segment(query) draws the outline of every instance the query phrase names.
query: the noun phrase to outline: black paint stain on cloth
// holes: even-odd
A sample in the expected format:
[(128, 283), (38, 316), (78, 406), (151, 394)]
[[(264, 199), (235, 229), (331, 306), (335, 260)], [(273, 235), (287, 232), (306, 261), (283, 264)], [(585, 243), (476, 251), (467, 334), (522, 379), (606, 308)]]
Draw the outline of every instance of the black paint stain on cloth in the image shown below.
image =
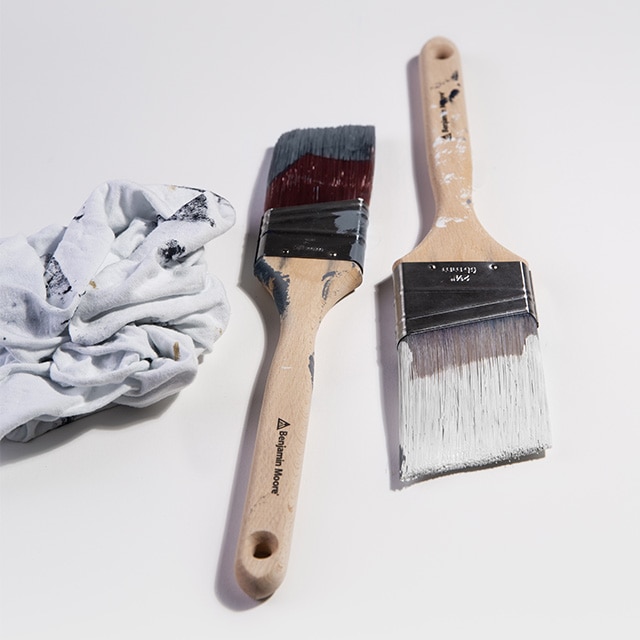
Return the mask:
[(61, 299), (72, 290), (71, 284), (62, 270), (58, 262), (54, 256), (50, 256), (46, 262), (44, 277), (47, 296), (48, 300), (54, 297)]
[(208, 212), (207, 198), (205, 194), (201, 193), (183, 206), (167, 220), (193, 222), (206, 222), (214, 228), (215, 224), (213, 219), (209, 217)]
[(170, 261), (179, 259), (183, 255), (185, 251), (185, 247), (179, 244), (177, 240), (173, 239), (167, 242), (163, 248), (162, 246), (159, 250), (165, 262), (170, 262)]

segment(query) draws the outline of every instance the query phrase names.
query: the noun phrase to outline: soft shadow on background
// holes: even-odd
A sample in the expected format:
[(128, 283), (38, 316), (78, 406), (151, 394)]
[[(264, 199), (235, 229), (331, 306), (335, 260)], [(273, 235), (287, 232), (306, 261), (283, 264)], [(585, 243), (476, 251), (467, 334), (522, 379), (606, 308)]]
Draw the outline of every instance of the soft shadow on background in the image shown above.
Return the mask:
[[(397, 364), (397, 354), (395, 336), (395, 299), (392, 276), (376, 284), (376, 293), (380, 382), (390, 475), (390, 488), (395, 491), (405, 486), (399, 479), (399, 406)], [(414, 244), (418, 244), (431, 228), (435, 219), (435, 205), (429, 178), (424, 133), (418, 56), (409, 61), (406, 68), (411, 136), (411, 144), (415, 190), (420, 220), (419, 232)], [(414, 246), (410, 246), (404, 253), (408, 253)]]
[(237, 584), (234, 571), (235, 553), (251, 466), (258, 422), (266, 380), (279, 333), (279, 318), (272, 298), (254, 275), (253, 268), (259, 233), (261, 219), (264, 212), (264, 201), (268, 180), (267, 180), (273, 149), (269, 149), (265, 154), (252, 194), (249, 206), (247, 232), (245, 236), (242, 254), (242, 262), (238, 285), (255, 304), (264, 320), (265, 348), (260, 366), (255, 378), (237, 457), (236, 467), (219, 558), (215, 584), (215, 591), (219, 601), (230, 609), (239, 611), (253, 608), (260, 605), (244, 593)]
[(4, 439), (0, 443), (0, 465), (15, 463), (28, 458), (46, 453), (74, 440), (92, 429), (111, 430), (122, 430), (138, 424), (159, 419), (177, 398), (177, 394), (159, 401), (146, 408), (136, 408), (119, 405), (104, 409), (52, 430), (28, 442), (14, 442)]

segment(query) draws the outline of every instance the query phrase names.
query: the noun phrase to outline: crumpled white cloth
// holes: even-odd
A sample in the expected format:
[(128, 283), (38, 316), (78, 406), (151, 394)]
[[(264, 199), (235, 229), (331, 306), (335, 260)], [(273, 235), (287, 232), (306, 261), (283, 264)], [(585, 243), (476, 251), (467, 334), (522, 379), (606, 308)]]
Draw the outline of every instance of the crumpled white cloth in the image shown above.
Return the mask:
[(208, 272), (204, 256), (204, 245), (230, 228), (235, 222), (235, 211), (227, 200), (209, 191), (165, 185), (144, 186), (116, 180), (97, 187), (67, 226), (49, 226), (28, 237), (16, 236), (0, 239), (0, 437), (24, 442), (76, 418), (116, 404), (143, 407), (176, 393), (195, 378), (199, 357), (208, 352), (226, 328), (231, 310), (222, 283)]

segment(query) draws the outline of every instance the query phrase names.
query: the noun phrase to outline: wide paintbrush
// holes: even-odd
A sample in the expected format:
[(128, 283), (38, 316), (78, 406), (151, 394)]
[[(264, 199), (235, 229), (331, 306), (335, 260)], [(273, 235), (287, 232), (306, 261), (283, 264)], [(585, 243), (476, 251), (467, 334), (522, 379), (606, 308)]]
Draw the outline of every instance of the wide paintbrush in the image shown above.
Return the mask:
[(472, 203), (471, 153), (459, 54), (453, 42), (437, 37), (426, 44), (419, 56), (427, 156), (436, 209), (434, 226), (418, 246), (394, 265), (396, 299), (401, 414), (400, 435), (401, 461), (400, 478), (404, 482), (541, 455), (550, 444), (550, 437), (535, 307), (529, 267), (524, 260), (492, 239), (477, 219)]

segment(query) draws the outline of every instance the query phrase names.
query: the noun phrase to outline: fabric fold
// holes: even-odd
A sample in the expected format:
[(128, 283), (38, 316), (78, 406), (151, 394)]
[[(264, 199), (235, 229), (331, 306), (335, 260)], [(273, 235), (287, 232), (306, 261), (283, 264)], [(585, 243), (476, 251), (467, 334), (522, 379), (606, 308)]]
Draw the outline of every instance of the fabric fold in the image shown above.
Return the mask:
[(169, 185), (144, 186), (125, 181), (111, 181), (97, 187), (66, 227), (51, 225), (28, 237), (16, 236), (0, 239), (0, 437), (24, 442), (72, 420), (115, 404), (143, 407), (176, 393), (194, 379), (200, 357), (208, 352), (227, 327), (231, 309), (221, 281), (208, 272), (204, 246), (230, 228), (236, 220), (232, 204), (212, 191)]

